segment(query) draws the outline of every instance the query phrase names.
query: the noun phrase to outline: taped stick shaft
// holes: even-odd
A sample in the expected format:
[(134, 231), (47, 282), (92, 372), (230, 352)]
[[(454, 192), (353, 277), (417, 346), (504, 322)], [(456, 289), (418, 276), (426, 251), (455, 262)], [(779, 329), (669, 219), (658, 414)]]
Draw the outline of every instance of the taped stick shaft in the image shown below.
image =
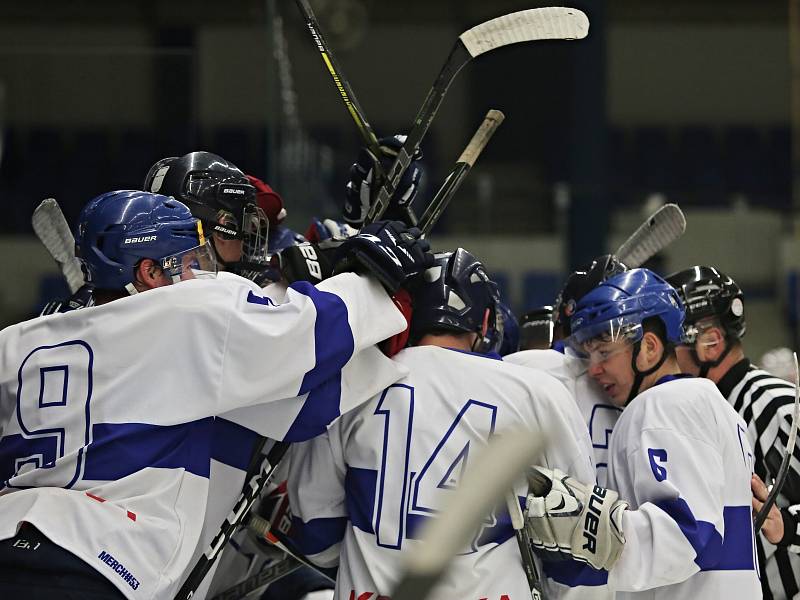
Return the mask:
[(428, 235), (439, 219), (470, 169), (474, 164), (498, 127), (502, 124), (505, 117), (501, 111), (491, 108), (487, 113), (483, 121), (463, 151), (454, 167), (420, 218), (419, 227), (423, 235)]

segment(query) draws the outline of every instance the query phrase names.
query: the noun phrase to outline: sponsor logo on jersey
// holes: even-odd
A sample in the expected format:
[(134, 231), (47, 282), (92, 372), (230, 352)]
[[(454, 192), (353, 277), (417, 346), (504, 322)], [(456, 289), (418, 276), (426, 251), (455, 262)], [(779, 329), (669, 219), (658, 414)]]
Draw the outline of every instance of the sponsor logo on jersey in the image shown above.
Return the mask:
[(596, 553), (597, 549), (597, 539), (596, 539), (599, 523), (599, 517), (604, 500), (606, 496), (607, 490), (595, 485), (588, 503), (588, 510), (584, 522), (583, 536), (586, 541), (582, 548), (592, 553)]
[(129, 571), (110, 554), (105, 551), (101, 551), (98, 558), (112, 569), (116, 573), (121, 576), (126, 583), (134, 590), (138, 589), (140, 583)]
[(157, 239), (157, 235), (149, 235), (151, 236), (146, 236), (128, 237), (124, 239), (124, 244), (131, 244), (144, 243), (154, 241)]

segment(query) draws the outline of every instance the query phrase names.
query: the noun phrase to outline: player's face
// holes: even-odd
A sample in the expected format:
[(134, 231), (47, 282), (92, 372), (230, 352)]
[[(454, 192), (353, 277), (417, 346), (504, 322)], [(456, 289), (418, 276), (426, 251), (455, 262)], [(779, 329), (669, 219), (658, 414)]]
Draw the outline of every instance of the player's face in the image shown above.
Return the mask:
[(591, 340), (584, 345), (584, 349), (589, 358), (589, 366), (588, 373), (602, 388), (613, 404), (620, 407), (624, 406), (634, 382), (634, 374), (631, 367), (632, 353), (632, 344), (626, 340), (619, 340), (607, 342)]
[(240, 260), (242, 256), (243, 247), (243, 243), (241, 239), (225, 239), (221, 236), (214, 234), (214, 247), (216, 252), (222, 260), (226, 263), (236, 262)]

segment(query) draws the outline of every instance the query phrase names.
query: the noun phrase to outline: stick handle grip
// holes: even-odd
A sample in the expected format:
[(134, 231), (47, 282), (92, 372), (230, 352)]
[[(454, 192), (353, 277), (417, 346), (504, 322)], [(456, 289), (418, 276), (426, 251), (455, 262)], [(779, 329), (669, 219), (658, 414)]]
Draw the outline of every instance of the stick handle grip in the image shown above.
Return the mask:
[(501, 111), (494, 109), (490, 109), (487, 113), (483, 122), (461, 154), (457, 162), (462, 162), (468, 164), (471, 168), (480, 154), (489, 141), (496, 130), (506, 117)]

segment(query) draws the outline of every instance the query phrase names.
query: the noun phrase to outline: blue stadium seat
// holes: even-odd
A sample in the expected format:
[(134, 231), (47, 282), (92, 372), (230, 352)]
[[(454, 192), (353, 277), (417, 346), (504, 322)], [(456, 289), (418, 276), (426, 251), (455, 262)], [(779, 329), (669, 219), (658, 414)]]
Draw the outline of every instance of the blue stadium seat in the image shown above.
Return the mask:
[(690, 126), (681, 130), (678, 135), (676, 151), (676, 183), (679, 189), (686, 194), (687, 199), (693, 197), (703, 204), (716, 204), (722, 200), (723, 182), (721, 149), (718, 137), (712, 128), (704, 126)]
[(651, 127), (642, 127), (634, 131), (632, 153), (633, 181), (636, 186), (647, 191), (664, 191), (672, 188), (674, 179), (673, 156), (668, 133), (665, 128)]
[(728, 128), (724, 134), (724, 144), (726, 188), (729, 193), (743, 193), (751, 195), (755, 195), (766, 189), (766, 182), (768, 175), (766, 155), (762, 135), (760, 131), (753, 127), (737, 127)]
[(523, 299), (524, 311), (533, 307), (553, 304), (560, 290), (562, 283), (562, 277), (558, 274), (553, 272), (529, 271), (524, 275), (523, 282)]

